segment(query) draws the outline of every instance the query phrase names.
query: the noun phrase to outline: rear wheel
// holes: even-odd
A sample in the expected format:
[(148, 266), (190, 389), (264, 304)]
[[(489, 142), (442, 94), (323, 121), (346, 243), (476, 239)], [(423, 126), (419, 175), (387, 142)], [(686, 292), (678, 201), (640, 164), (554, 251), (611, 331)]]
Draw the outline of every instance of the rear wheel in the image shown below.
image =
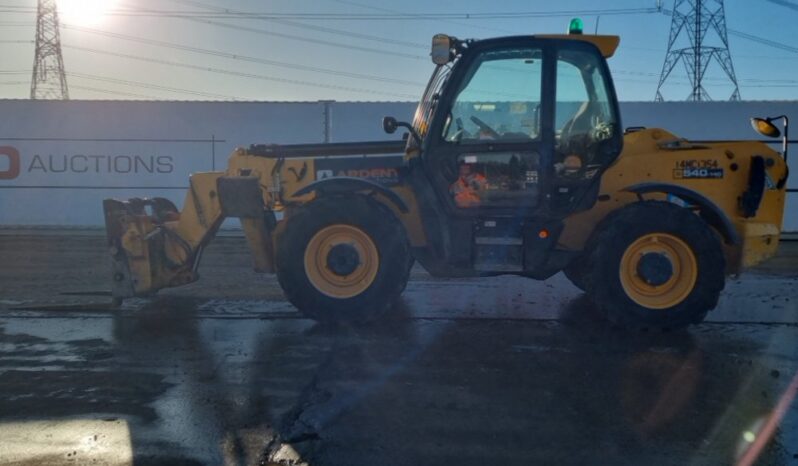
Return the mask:
[(363, 321), (372, 319), (390, 307), (404, 288), (408, 279), (409, 247), (402, 227), (390, 210), (362, 196), (349, 196), (319, 199), (301, 207), (288, 218), (279, 236), (276, 257), (278, 279), (288, 300), (306, 316), (319, 321)]
[(614, 324), (629, 328), (654, 328), (667, 329), (680, 328), (703, 320), (707, 312), (716, 306), (725, 278), (725, 260), (719, 238), (707, 224), (691, 211), (667, 202), (647, 201), (628, 206), (610, 215), (600, 228), (589, 261), (592, 265), (589, 272), (590, 293), (596, 303)]

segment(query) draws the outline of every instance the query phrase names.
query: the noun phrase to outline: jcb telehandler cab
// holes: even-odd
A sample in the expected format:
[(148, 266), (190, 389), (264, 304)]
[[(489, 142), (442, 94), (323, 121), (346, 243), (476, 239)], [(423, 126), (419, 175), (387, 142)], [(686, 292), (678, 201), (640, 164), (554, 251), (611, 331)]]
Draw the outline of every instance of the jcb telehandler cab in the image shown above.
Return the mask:
[(508, 273), (543, 280), (562, 270), (616, 323), (627, 327), (675, 328), (698, 322), (716, 306), (726, 275), (762, 261), (775, 253), (782, 223), (787, 169), (783, 157), (763, 144), (752, 142), (694, 144), (659, 129), (640, 129), (623, 134), (614, 87), (605, 59), (616, 51), (618, 36), (571, 35), (510, 37), (473, 41), (438, 35), (433, 38), (432, 57), (436, 66), (411, 124), (386, 117), (382, 125), (390, 133), (403, 126), (410, 133), (406, 141), (307, 145), (256, 145), (233, 152), (226, 172), (193, 174), (182, 212), (166, 199), (105, 201), (107, 232), (113, 260), (113, 294), (119, 298), (148, 295), (162, 288), (195, 282), (201, 253), (225, 217), (238, 217), (252, 250), (256, 270), (276, 273), (286, 296), (305, 316), (322, 321), (371, 318), (390, 306), (404, 289), (414, 260), (435, 276), (490, 276)]

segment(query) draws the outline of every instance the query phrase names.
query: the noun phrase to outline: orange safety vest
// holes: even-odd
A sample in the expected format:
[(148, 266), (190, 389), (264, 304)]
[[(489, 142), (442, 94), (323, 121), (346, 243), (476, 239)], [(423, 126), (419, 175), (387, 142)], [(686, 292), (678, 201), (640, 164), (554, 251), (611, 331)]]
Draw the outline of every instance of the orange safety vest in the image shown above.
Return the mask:
[(483, 189), (487, 181), (485, 177), (478, 173), (468, 175), (466, 178), (461, 177), (457, 180), (452, 187), (455, 202), (458, 207), (472, 207), (480, 204), (481, 200), (477, 192), (478, 189)]

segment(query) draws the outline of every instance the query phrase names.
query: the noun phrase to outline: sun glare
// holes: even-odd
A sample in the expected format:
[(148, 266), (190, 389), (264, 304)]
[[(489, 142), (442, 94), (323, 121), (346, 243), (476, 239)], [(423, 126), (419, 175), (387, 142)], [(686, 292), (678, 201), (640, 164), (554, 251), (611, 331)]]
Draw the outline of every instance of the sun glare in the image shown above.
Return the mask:
[(99, 23), (105, 18), (105, 14), (115, 6), (116, 0), (58, 0), (59, 16), (64, 22), (79, 25), (94, 25)]

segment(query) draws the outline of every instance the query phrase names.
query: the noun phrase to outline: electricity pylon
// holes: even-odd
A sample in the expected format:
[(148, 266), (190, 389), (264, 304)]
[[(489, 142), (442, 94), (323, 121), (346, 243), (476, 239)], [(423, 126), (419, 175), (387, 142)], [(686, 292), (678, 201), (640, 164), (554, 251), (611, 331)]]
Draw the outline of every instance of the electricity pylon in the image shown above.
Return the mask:
[(51, 99), (68, 100), (69, 96), (61, 48), (58, 13), (56, 0), (38, 0), (35, 53), (30, 99)]
[[(668, 48), (656, 93), (656, 101), (664, 101), (661, 90), (676, 65), (681, 61), (685, 66), (692, 89), (687, 101), (707, 101), (712, 100), (703, 85), (706, 71), (713, 59), (720, 65), (734, 88), (729, 100), (740, 100), (740, 94), (729, 50), (723, 0), (675, 0), (674, 4)], [(677, 49), (676, 41), (685, 35), (690, 45)], [(706, 45), (710, 36), (715, 36), (716, 45)]]

